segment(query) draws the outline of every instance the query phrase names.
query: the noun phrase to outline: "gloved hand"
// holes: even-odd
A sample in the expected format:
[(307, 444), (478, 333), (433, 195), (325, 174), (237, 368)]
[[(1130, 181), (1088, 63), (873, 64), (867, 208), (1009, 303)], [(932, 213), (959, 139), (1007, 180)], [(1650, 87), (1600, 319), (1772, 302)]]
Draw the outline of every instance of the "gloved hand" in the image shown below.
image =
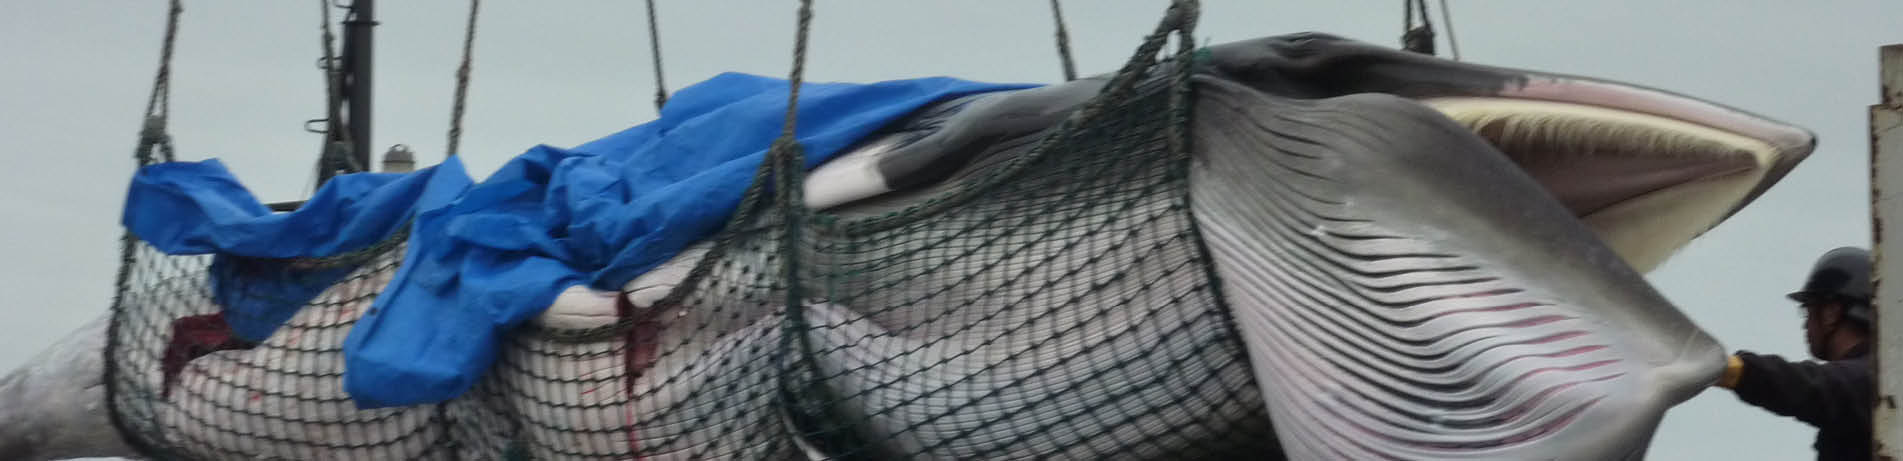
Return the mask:
[(1740, 378), (1743, 371), (1743, 362), (1736, 354), (1727, 356), (1727, 365), (1723, 373), (1715, 385), (1721, 387), (1729, 389), (1734, 388)]

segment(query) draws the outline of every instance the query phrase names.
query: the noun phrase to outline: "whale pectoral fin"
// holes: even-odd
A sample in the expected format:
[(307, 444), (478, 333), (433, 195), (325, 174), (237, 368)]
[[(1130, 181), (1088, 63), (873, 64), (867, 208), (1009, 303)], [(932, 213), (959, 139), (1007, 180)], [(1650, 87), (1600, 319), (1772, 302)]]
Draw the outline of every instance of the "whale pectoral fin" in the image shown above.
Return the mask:
[(1294, 459), (1611, 459), (1642, 450), (1665, 410), (1694, 393), (1716, 348), (1673, 309), (1551, 197), (1499, 155), (1475, 155), (1482, 142), (1412, 102), (1378, 95), (1303, 101), (1278, 99), (1222, 81), (1204, 81), (1198, 102), (1191, 200), (1237, 325), (1243, 337), (1279, 437)]

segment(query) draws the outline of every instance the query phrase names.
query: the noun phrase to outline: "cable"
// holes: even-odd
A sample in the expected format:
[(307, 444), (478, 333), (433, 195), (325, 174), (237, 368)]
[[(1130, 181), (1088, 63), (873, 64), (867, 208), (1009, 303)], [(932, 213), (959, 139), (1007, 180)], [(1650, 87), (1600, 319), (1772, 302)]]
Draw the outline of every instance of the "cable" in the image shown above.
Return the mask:
[(663, 68), (661, 50), (658, 35), (658, 21), (653, 0), (646, 0), (648, 22), (650, 34), (651, 53), (655, 77), (655, 104), (658, 112), (664, 105), (667, 99), (666, 87), (663, 77)]
[(1055, 27), (1055, 36), (1065, 80), (1071, 81), (1076, 79), (1073, 59), (1070, 51), (1066, 25), (1062, 15), (1059, 0), (1050, 0)]
[(1450, 47), (1453, 59), (1457, 61), (1461, 59), (1456, 37), (1454, 24), (1451, 20), (1451, 14), (1447, 5), (1447, 0), (1439, 0), (1440, 9), (1443, 20), (1443, 24), (1447, 27), (1448, 43)]
[(457, 73), (457, 84), (452, 111), (451, 127), (448, 136), (448, 142), (446, 152), (446, 157), (456, 156), (458, 152), (462, 121), (465, 109), (467, 91), (471, 70), (473, 41), (476, 33), (477, 21), (480, 0), (470, 0), (470, 8), (466, 28), (462, 60)]

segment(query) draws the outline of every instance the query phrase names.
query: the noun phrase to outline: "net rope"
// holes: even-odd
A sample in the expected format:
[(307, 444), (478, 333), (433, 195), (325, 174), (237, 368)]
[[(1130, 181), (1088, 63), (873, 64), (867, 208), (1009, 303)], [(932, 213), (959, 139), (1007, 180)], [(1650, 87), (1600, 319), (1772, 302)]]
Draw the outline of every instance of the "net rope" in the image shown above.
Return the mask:
[[(1032, 140), (1022, 154), (972, 167), (889, 211), (808, 211), (800, 201), (802, 151), (791, 141), (794, 113), (723, 230), (675, 259), (681, 277), (656, 299), (637, 303), (632, 290), (617, 297), (613, 319), (591, 327), (530, 326), (514, 333), (476, 389), (441, 405), (358, 410), (342, 391), (342, 341), (401, 264), (406, 234), (346, 255), (310, 260), (225, 260), (244, 280), (262, 283), (337, 279), (303, 306), (268, 339), (253, 344), (225, 335), (216, 291), (262, 296), (263, 290), (211, 286), (212, 256), (166, 256), (130, 238), (109, 339), (107, 392), (113, 413), (128, 441), (154, 459), (973, 459), (1263, 459), (1280, 451), (1188, 206), (1188, 131), (1196, 1), (1178, 0), (1099, 95)], [(802, 2), (792, 81), (801, 80), (810, 1)], [(874, 138), (916, 128), (910, 119), (897, 122)], [(1163, 57), (1173, 33), (1177, 49)]]
[(469, 10), (463, 41), (461, 62), (456, 73), (456, 91), (453, 99), (451, 125), (447, 139), (446, 156), (454, 156), (460, 153), (459, 147), (462, 131), (462, 121), (465, 110), (472, 64), (472, 50), (477, 28), (477, 20), (480, 7), (480, 0), (470, 0)]
[(1074, 61), (1071, 55), (1069, 44), (1068, 35), (1059, 0), (1050, 0), (1054, 27), (1054, 36), (1064, 77), (1066, 81), (1076, 80)]

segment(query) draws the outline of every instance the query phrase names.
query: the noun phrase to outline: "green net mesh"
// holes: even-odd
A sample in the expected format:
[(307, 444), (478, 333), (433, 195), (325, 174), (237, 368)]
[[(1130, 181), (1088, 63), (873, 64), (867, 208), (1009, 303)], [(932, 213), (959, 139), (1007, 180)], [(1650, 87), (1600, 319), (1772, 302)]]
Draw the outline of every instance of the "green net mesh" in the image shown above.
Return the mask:
[(132, 241), (108, 349), (108, 392), (117, 422), (136, 446), (160, 459), (1263, 459), (1279, 452), (1261, 397), (1220, 297), (1187, 203), (1187, 66), (1152, 63), (1170, 28), (1165, 26), (1077, 117), (1042, 134), (1035, 148), (1001, 161), (974, 165), (945, 183), (887, 201), (904, 205), (890, 211), (809, 212), (798, 204), (798, 146), (777, 146), (724, 231), (676, 259), (686, 274), (659, 300), (639, 304), (622, 296), (611, 322), (591, 329), (526, 328), (511, 336), (497, 362), (476, 389), (444, 405), (358, 411), (342, 391), (342, 344), (349, 328), (401, 264), (402, 235), (376, 248), (332, 259), (263, 265), (289, 278), (343, 275), (271, 337), (255, 345), (217, 334), (222, 319), (206, 278), (210, 258), (163, 255)]
[(934, 459), (1112, 458), (1174, 459), (1258, 455), (1264, 427), (1251, 426), (1257, 403), (1245, 359), (1208, 275), (1184, 192), (1188, 157), (1168, 149), (1169, 125), (1177, 122), (1161, 84), (1112, 110), (1120, 116), (1056, 133), (1056, 142), (940, 198), (947, 204), (854, 223), (816, 216), (803, 231), (797, 273), (806, 303), (786, 331), (793, 339), (789, 408), (814, 439), (831, 442), (828, 453), (886, 460), (922, 454)]
[(349, 273), (301, 309), (272, 336), (254, 345), (233, 337), (226, 326), (208, 280), (209, 256), (172, 256), (136, 242), (111, 324), (107, 353), (108, 397), (122, 434), (148, 454), (159, 459), (447, 459), (453, 456), (442, 409), (435, 407), (358, 410), (343, 391), (342, 346), (352, 324), (388, 282), (400, 261), (402, 245), (332, 262), (345, 267), (309, 267), (320, 262), (308, 262), (287, 276), (314, 270), (341, 270)]

